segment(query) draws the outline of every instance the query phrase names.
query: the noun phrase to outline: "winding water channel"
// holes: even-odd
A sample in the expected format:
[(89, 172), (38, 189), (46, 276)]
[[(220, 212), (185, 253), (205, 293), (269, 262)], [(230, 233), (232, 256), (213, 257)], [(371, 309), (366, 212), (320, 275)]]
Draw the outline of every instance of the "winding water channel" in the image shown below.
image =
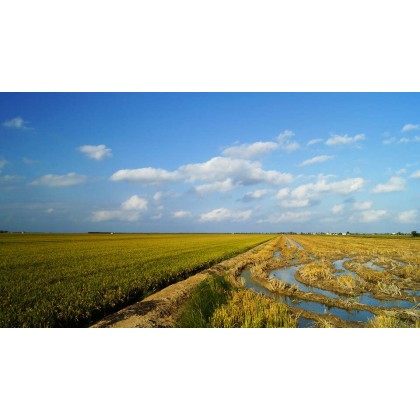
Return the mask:
[[(374, 314), (368, 310), (347, 310), (313, 301), (308, 301), (272, 292), (261, 284), (253, 280), (250, 270), (246, 269), (241, 274), (241, 278), (244, 282), (246, 288), (253, 290), (258, 293), (262, 293), (267, 296), (279, 302), (320, 315), (329, 314), (336, 316), (345, 321), (366, 323), (370, 319), (374, 318)], [(346, 297), (342, 295), (326, 290), (311, 286), (307, 286), (296, 279), (296, 272), (304, 265), (299, 265), (275, 270), (270, 272), (270, 278), (281, 280), (290, 285), (297, 285), (301, 291), (308, 292), (343, 301)], [(374, 307), (395, 308), (413, 308), (417, 304), (406, 300), (398, 299), (381, 300), (372, 297), (371, 292), (362, 294), (356, 298), (356, 302)], [(346, 258), (333, 262), (336, 271), (334, 274), (337, 278), (342, 275), (349, 275), (356, 278), (357, 274), (344, 268), (343, 264), (352, 258)], [(298, 328), (305, 328), (315, 326), (315, 321), (301, 317), (298, 322)], [(302, 250), (305, 249), (295, 241), (287, 238), (286, 246), (295, 246)], [(382, 271), (385, 270), (371, 262), (363, 264), (369, 268)], [(280, 251), (276, 251), (273, 256), (275, 258), (281, 258)], [(408, 291), (413, 296), (418, 296), (420, 292), (416, 291)]]

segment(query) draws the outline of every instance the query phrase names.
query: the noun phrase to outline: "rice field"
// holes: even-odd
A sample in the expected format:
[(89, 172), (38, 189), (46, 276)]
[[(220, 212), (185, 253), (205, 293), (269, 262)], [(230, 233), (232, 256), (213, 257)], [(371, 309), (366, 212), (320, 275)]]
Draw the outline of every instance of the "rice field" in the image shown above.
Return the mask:
[(223, 260), (243, 252), (273, 238), (275, 235), (244, 234), (91, 234), (1, 234), (0, 239), (0, 327), (70, 327), (87, 326), (106, 315)]
[(301, 319), (297, 326), (328, 327), (418, 327), (420, 323), (420, 240), (406, 237), (385, 237), (306, 235), (280, 236), (265, 252), (237, 270), (236, 276), (245, 287), (285, 305)]

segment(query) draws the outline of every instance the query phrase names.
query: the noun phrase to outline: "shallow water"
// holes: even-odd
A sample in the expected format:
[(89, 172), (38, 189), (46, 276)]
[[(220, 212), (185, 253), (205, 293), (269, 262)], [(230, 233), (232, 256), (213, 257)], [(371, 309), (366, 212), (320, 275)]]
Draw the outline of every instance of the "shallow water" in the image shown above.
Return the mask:
[(356, 273), (355, 273), (344, 268), (343, 263), (347, 261), (351, 260), (351, 258), (345, 258), (343, 259), (334, 261), (333, 263), (336, 270), (340, 270), (340, 273), (334, 273), (335, 276), (338, 277), (341, 275), (345, 274), (346, 275), (350, 275), (354, 278), (358, 277), (357, 276)]
[(268, 290), (258, 283), (252, 280), (251, 274), (249, 270), (242, 271), (241, 277), (245, 282), (247, 288), (264, 294), (279, 302), (314, 313), (321, 315), (330, 313), (331, 314), (337, 316), (346, 321), (358, 322), (367, 322), (367, 320), (374, 317), (374, 314), (368, 311), (357, 311), (359, 310), (348, 311), (332, 306), (330, 307), (321, 303), (310, 301), (305, 301), (274, 293)]
[(339, 298), (340, 296), (332, 292), (318, 288), (306, 285), (300, 282), (296, 279), (295, 274), (298, 269), (304, 265), (300, 265), (298, 266), (294, 266), (286, 268), (274, 270), (270, 273), (270, 277), (281, 280), (291, 285), (296, 285), (304, 292), (310, 292), (315, 293), (322, 294), (330, 298)]
[(304, 250), (303, 246), (298, 243), (294, 240), (289, 238), (287, 238), (289, 242), (290, 243), (297, 247), (300, 250)]
[(364, 266), (374, 270), (380, 271), (384, 271), (384, 268), (379, 266), (375, 264), (371, 261), (370, 261), (368, 262), (367, 262), (363, 264)]

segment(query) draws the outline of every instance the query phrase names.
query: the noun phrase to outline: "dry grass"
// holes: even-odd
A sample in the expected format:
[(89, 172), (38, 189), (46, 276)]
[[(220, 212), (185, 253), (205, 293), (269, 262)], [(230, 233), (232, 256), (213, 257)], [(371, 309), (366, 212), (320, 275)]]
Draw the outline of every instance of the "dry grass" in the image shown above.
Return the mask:
[(395, 283), (379, 282), (376, 287), (378, 291), (379, 291), (384, 294), (392, 296), (401, 296), (402, 294), (401, 290)]
[(290, 285), (282, 280), (270, 278), (269, 279), (267, 283), (267, 288), (271, 291), (275, 293), (280, 293), (286, 290), (294, 292), (295, 291), (300, 291), (298, 285), (292, 284), (294, 285)]
[(274, 301), (260, 294), (247, 290), (240, 290), (234, 292), (231, 299), (224, 305), (218, 308), (213, 314), (211, 322), (211, 326), (217, 328), (289, 328), (295, 328), (297, 325), (297, 317), (289, 312), (286, 305)]
[[(373, 328), (408, 328), (412, 326), (406, 322), (400, 320), (400, 319), (390, 316), (382, 315), (378, 315), (368, 322), (368, 327)], [(418, 327), (417, 324), (416, 327)]]

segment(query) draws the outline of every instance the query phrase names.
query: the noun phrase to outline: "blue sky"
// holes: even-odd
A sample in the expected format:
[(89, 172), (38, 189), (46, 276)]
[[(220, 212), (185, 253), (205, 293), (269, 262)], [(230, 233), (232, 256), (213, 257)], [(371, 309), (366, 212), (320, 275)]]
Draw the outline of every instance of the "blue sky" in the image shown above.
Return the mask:
[(119, 94), (83, 93), (1, 93), (0, 101), (0, 229), (26, 231), (71, 232), (96, 231), (155, 232), (341, 231), (364, 232), (388, 232), (420, 230), (420, 95), (404, 93), (324, 93), (144, 93)]

